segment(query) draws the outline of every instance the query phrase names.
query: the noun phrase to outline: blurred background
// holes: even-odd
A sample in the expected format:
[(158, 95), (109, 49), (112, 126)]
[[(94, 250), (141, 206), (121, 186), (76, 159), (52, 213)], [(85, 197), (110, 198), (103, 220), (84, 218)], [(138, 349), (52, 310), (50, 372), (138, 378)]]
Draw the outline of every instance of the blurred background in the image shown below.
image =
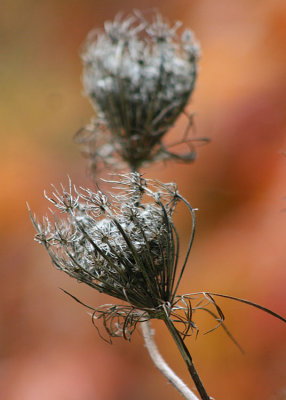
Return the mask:
[[(199, 210), (196, 239), (180, 292), (185, 293), (206, 290), (247, 298), (285, 315), (286, 293), (285, 289), (286, 185), (286, 139), (286, 0), (104, 0), (2, 0), (0, 6), (0, 86), (1, 143), (0, 154), (1, 199), (0, 362), (0, 399), (5, 400), (128, 400), (158, 399), (173, 400), (181, 398), (153, 366), (143, 345), (140, 330), (134, 334), (131, 344), (117, 338), (111, 347), (99, 338), (85, 309), (59, 290), (60, 286), (94, 307), (112, 300), (70, 279), (52, 267), (46, 251), (33, 241), (34, 231), (27, 213), (26, 200), (38, 215), (44, 214), (48, 206), (42, 191), (52, 183), (66, 182), (69, 174), (75, 184), (89, 185), (85, 162), (73, 140), (74, 133), (88, 123), (93, 111), (87, 99), (82, 96), (80, 51), (81, 45), (89, 31), (122, 10), (157, 8), (171, 21), (182, 20), (185, 26), (193, 29), (202, 46), (199, 78), (189, 108), (196, 113), (196, 135), (211, 137), (211, 143), (198, 149), (198, 159), (193, 165), (159, 164), (146, 170), (146, 176), (168, 181), (176, 181), (182, 194)], [(225, 314), (227, 325), (247, 353), (242, 356), (221, 329), (204, 336), (203, 332), (209, 328), (209, 322), (201, 317), (199, 336), (186, 341), (208, 393), (218, 400), (281, 400), (286, 398), (286, 337), (283, 323), (260, 311), (222, 298), (218, 302)], [(184, 365), (166, 330), (160, 324), (154, 323), (160, 350), (179, 375), (192, 386)], [(190, 223), (179, 212), (177, 222), (183, 243), (190, 230)], [(182, 118), (169, 134), (170, 141), (179, 135), (186, 121)]]

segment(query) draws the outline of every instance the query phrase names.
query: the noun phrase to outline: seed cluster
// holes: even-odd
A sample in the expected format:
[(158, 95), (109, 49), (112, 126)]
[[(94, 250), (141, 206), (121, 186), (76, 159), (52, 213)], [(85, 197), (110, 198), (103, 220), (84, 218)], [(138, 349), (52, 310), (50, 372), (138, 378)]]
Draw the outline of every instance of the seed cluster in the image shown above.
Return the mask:
[[(95, 31), (89, 36), (82, 57), (84, 66), (83, 81), (86, 95), (89, 96), (97, 112), (97, 119), (93, 131), (93, 140), (97, 142), (96, 157), (103, 157), (105, 162), (112, 161), (115, 155), (128, 164), (132, 170), (137, 170), (146, 162), (167, 157), (168, 153), (160, 146), (162, 137), (174, 123), (185, 107), (193, 90), (197, 74), (197, 62), (199, 55), (199, 47), (191, 30), (185, 30), (180, 37), (177, 33), (180, 23), (170, 26), (159, 14), (155, 14), (153, 20), (149, 23), (139, 12), (124, 19), (119, 14), (113, 22), (105, 22), (104, 31)], [(103, 140), (102, 132), (106, 127), (109, 133), (108, 140)], [(106, 148), (108, 143), (108, 153)]]
[(121, 175), (119, 180), (112, 181), (116, 188), (122, 190), (115, 194), (111, 193), (108, 197), (100, 191), (94, 192), (88, 189), (78, 189), (70, 183), (67, 191), (63, 186), (61, 192), (55, 189), (51, 196), (45, 195), (48, 199), (61, 214), (60, 216), (53, 212), (53, 219), (46, 217), (42, 223), (33, 218), (34, 225), (37, 231), (36, 240), (45, 246), (51, 258), (54, 265), (76, 279), (100, 291), (125, 301), (137, 308), (156, 313), (163, 304), (172, 302), (174, 298), (179, 246), (178, 237), (172, 220), (172, 216), (180, 197), (174, 184), (164, 184), (144, 179), (137, 172), (125, 175)]

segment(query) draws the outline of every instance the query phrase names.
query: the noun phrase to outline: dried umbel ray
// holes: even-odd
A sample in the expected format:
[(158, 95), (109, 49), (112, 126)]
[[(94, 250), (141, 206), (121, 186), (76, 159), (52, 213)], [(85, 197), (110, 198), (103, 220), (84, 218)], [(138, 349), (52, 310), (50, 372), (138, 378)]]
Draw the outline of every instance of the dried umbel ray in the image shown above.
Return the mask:
[[(93, 311), (93, 322), (101, 318), (109, 337), (122, 336), (129, 340), (138, 322), (154, 319), (162, 319), (168, 324), (172, 322), (177, 323), (178, 331), (183, 339), (197, 329), (193, 316), (195, 311), (204, 310), (217, 320), (219, 325), (223, 325), (224, 317), (222, 311), (215, 301), (212, 293), (201, 293), (179, 296), (177, 291), (185, 269), (193, 242), (195, 229), (195, 214), (190, 204), (181, 196), (173, 183), (165, 184), (144, 178), (138, 172), (117, 176), (111, 181), (118, 193), (111, 192), (108, 196), (99, 190), (95, 192), (88, 189), (78, 189), (69, 182), (69, 189), (61, 188), (61, 192), (54, 188), (54, 192), (47, 198), (61, 215), (52, 212), (52, 218), (45, 217), (42, 222), (38, 222), (35, 217), (31, 217), (37, 232), (35, 239), (45, 247), (56, 267), (76, 279), (103, 293), (124, 301), (123, 305), (106, 305), (95, 308), (86, 306)], [(192, 228), (185, 257), (179, 260), (179, 236), (173, 221), (173, 214), (179, 201), (186, 206), (192, 221)], [(233, 298), (258, 307), (283, 320), (273, 312), (250, 302)]]
[(89, 35), (82, 54), (84, 68), (83, 75), (83, 82), (86, 95), (90, 98), (97, 114), (92, 123), (76, 135), (76, 141), (84, 145), (84, 149), (95, 165), (100, 158), (105, 163), (117, 168), (124, 162), (135, 172), (145, 163), (172, 158), (193, 161), (196, 153), (192, 144), (194, 139), (187, 139), (192, 117), (188, 115), (188, 126), (185, 134), (179, 142), (186, 142), (189, 146), (188, 151), (182, 155), (173, 153), (164, 146), (162, 138), (183, 111), (193, 91), (197, 75), (197, 63), (199, 56), (199, 46), (192, 32), (186, 29), (180, 36), (177, 32), (182, 23), (178, 22), (172, 27), (157, 13), (152, 13), (150, 23), (140, 12), (135, 12), (130, 16), (123, 18), (121, 14), (117, 15), (114, 20), (105, 22), (103, 30), (95, 30)]

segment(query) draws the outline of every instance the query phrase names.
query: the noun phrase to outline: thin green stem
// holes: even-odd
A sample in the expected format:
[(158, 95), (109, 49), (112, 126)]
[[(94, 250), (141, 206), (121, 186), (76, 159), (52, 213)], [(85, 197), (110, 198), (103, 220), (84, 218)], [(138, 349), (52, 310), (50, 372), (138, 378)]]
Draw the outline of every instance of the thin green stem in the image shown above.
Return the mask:
[(196, 370), (192, 360), (192, 358), (183, 340), (174, 325), (170, 318), (166, 316), (164, 319), (164, 321), (176, 344), (187, 366), (189, 372), (194, 382), (200, 396), (202, 400), (210, 400), (210, 398), (207, 393)]

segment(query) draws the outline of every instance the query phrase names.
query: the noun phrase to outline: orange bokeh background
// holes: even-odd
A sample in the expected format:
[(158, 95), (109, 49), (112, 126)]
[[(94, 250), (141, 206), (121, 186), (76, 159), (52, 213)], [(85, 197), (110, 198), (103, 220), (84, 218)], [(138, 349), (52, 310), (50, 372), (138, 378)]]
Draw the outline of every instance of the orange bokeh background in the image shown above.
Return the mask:
[[(110, 400), (177, 399), (181, 398), (153, 366), (144, 348), (140, 332), (134, 334), (131, 344), (117, 338), (111, 347), (99, 338), (85, 310), (57, 288), (62, 287), (89, 304), (96, 306), (113, 300), (78, 284), (53, 268), (44, 249), (33, 242), (34, 231), (28, 217), (26, 202), (41, 216), (49, 206), (43, 197), (43, 190), (53, 183), (65, 182), (69, 174), (75, 184), (88, 185), (85, 162), (72, 139), (75, 132), (88, 122), (93, 112), (88, 100), (82, 96), (80, 47), (90, 29), (113, 17), (119, 11), (156, 7), (171, 21), (179, 19), (194, 30), (203, 47), (199, 78), (189, 109), (196, 112), (196, 135), (211, 137), (211, 143), (198, 149), (198, 160), (192, 165), (173, 164), (152, 166), (144, 171), (148, 177), (177, 182), (181, 193), (187, 197), (193, 206), (199, 208), (196, 239), (181, 288), (181, 293), (209, 290), (246, 298), (285, 314), (286, 215), (283, 211), (286, 207), (286, 159), (283, 154), (286, 150), (286, 0), (126, 0), (116, 1), (80, 0), (2, 0), (0, 8), (1, 144), (0, 172), (1, 182), (1, 257), (0, 398), (4, 400)], [(210, 395), (219, 400), (281, 400), (286, 398), (286, 332), (283, 323), (258, 310), (227, 300), (218, 300), (226, 316), (227, 325), (247, 353), (242, 357), (221, 329), (204, 337), (203, 333), (209, 326), (209, 322), (200, 317), (200, 334), (187, 342), (200, 375)], [(192, 386), (184, 365), (166, 330), (160, 323), (155, 323), (157, 340), (161, 351), (180, 376)], [(183, 245), (190, 229), (190, 221), (186, 221), (183, 213), (178, 213), (177, 221)], [(183, 117), (168, 135), (171, 141), (180, 135), (185, 122)]]

